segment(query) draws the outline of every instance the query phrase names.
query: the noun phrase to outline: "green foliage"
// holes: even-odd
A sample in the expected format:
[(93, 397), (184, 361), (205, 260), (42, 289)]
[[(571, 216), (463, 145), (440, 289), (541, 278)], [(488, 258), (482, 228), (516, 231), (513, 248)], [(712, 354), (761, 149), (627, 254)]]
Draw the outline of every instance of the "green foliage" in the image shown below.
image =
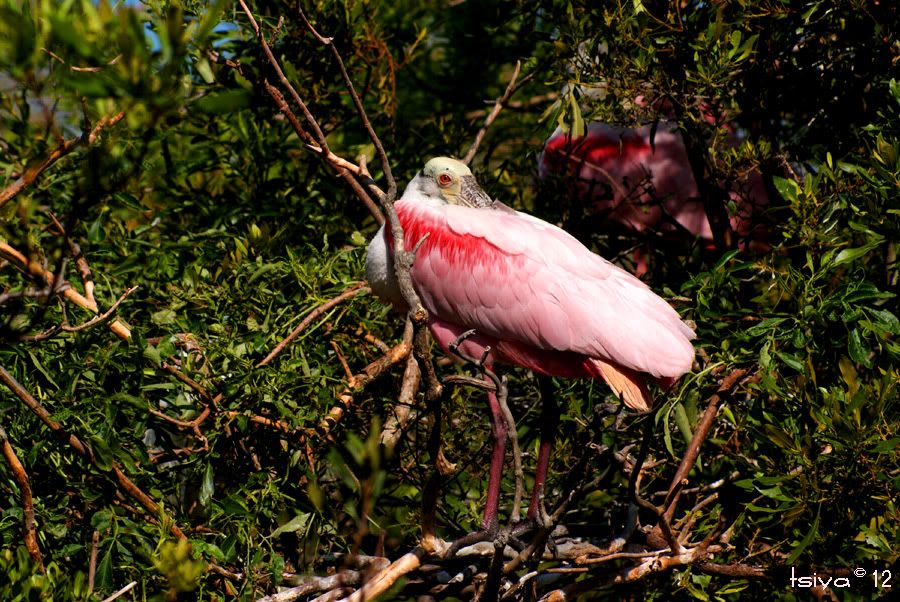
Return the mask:
[[(134, 286), (116, 314), (132, 328), (132, 339), (122, 342), (103, 325), (29, 341), (61, 323), (84, 324), (92, 313), (30, 292), (43, 287), (6, 263), (0, 269), (0, 331), (0, 362), (63, 427), (90, 446), (92, 461), (79, 456), (4, 387), (0, 387), (0, 418), (31, 480), (45, 573), (38, 572), (23, 548), (21, 494), (6, 464), (0, 464), (0, 599), (102, 598), (135, 579), (143, 599), (183, 596), (255, 599), (282, 583), (284, 573), (324, 572), (348, 552), (397, 556), (416, 544), (423, 491), (431, 473), (424, 408), (390, 457), (379, 444), (381, 425), (393, 414), (402, 366), (360, 389), (327, 439), (316, 432), (346, 386), (340, 354), (355, 372), (383, 355), (364, 335), (395, 343), (403, 330), (400, 318), (370, 296), (359, 296), (321, 315), (266, 368), (254, 366), (314, 308), (362, 279), (365, 244), (377, 228), (370, 214), (296, 135), (260, 85), (275, 78), (240, 6), (227, 2), (2, 1), (0, 8), (0, 189), (11, 185), (61, 145), (124, 110), (124, 119), (62, 157), (0, 210), (0, 239), (85, 291), (55, 215), (89, 262), (101, 311)], [(464, 154), (486, 113), (484, 100), (500, 95), (517, 59), (533, 77), (491, 127), (472, 168), (491, 196), (559, 223), (606, 257), (623, 259), (634, 244), (652, 241), (649, 281), (697, 326), (700, 367), (661, 399), (650, 455), (665, 462), (643, 476), (644, 492), (664, 491), (721, 375), (742, 367), (755, 377), (725, 399), (689, 486), (722, 483), (717, 500), (696, 517), (695, 540), (714, 530), (720, 518), (733, 526), (729, 545), (713, 562), (755, 562), (764, 567), (892, 566), (900, 557), (900, 437), (900, 334), (897, 250), (900, 238), (900, 86), (896, 79), (898, 12), (894, 2), (708, 3), (520, 1), (444, 3), (323, 0), (304, 4), (319, 31), (335, 39), (401, 185), (433, 154)], [(691, 153), (704, 196), (728, 203), (727, 184), (755, 169), (763, 171), (771, 203), (763, 215), (772, 245), (760, 254), (740, 250), (737, 240), (711, 249), (696, 241), (611, 231), (589, 209), (533, 183), (541, 143), (558, 124), (577, 132), (592, 120), (631, 126), (661, 117), (659, 107), (635, 99), (666, 99)], [(573, 503), (571, 526), (603, 538), (617, 533), (626, 518), (628, 478), (614, 454), (641, 439), (643, 421), (607, 412), (611, 394), (599, 383), (560, 381), (553, 384), (563, 415), (547, 491), (552, 505), (579, 477), (596, 476), (595, 487)], [(276, 57), (326, 132), (333, 152), (351, 159), (365, 154), (376, 181), (383, 177), (330, 53), (307, 33), (291, 2), (253, 5)], [(458, 466), (440, 485), (439, 534), (450, 539), (478, 527), (487, 477), (488, 422), (480, 392), (455, 388), (445, 401), (444, 453)], [(686, 568), (635, 584), (633, 598), (737, 599), (744, 595), (793, 600), (786, 582), (735, 579)], [(531, 376), (509, 369), (511, 397), (521, 447), (535, 457), (541, 425), (538, 387)], [(154, 517), (122, 491), (112, 471), (118, 468), (163, 509)], [(99, 534), (94, 593), (86, 591), (92, 535)], [(741, 126), (740, 144), (728, 143), (725, 122)], [(170, 530), (173, 519), (189, 538), (175, 544)], [(212, 52), (242, 65), (241, 73), (215, 60)], [(199, 386), (177, 379), (165, 366), (176, 367)], [(242, 576), (229, 580), (211, 566)]]
[(0, 550), (0, 574), (4, 575), (0, 583), (0, 597), (11, 602), (47, 600), (86, 600), (89, 596), (86, 575), (82, 572), (69, 573), (55, 562), (48, 563), (43, 571), (39, 570), (24, 547)]

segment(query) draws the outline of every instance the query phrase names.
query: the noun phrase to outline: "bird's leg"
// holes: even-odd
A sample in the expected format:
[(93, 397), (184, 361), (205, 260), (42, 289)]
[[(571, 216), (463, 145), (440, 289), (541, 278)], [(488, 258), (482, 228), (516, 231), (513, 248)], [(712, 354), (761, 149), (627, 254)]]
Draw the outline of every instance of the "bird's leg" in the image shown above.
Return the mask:
[(508, 427), (495, 391), (488, 391), (488, 401), (490, 412), (490, 421), (493, 444), (488, 485), (487, 497), (482, 524), (482, 530), (471, 533), (455, 541), (448, 550), (445, 557), (450, 558), (461, 548), (483, 541), (494, 540), (499, 533), (499, 503), (501, 488), (502, 475), (508, 431)]
[(543, 504), (543, 493), (549, 462), (549, 458), (559, 421), (558, 407), (553, 392), (551, 380), (544, 376), (538, 376), (542, 404), (540, 445), (535, 475), (535, 481), (531, 499), (526, 516), (528, 520), (541, 526), (546, 526), (548, 516)]
[(496, 531), (499, 525), (498, 515), (502, 476), (508, 430), (507, 424), (495, 391), (488, 391), (488, 398), (493, 445), (487, 496), (482, 526), (485, 531)]

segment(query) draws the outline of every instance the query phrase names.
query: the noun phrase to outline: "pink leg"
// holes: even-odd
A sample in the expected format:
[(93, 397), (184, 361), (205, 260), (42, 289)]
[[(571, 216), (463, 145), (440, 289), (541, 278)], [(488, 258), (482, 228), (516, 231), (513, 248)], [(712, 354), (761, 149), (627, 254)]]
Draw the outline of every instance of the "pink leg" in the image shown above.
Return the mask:
[(486, 505), (484, 510), (483, 529), (490, 531), (496, 528), (499, 524), (498, 516), (499, 502), (508, 428), (495, 392), (488, 392), (488, 399), (493, 443)]
[(559, 420), (558, 406), (553, 395), (552, 384), (547, 377), (538, 376), (541, 393), (542, 410), (541, 415), (541, 440), (535, 475), (535, 483), (526, 517), (531, 521), (543, 518), (539, 513), (543, 496), (543, 491), (549, 463), (549, 458)]
[(447, 558), (452, 557), (461, 548), (478, 542), (494, 540), (499, 532), (499, 502), (508, 428), (495, 392), (488, 392), (488, 400), (493, 442), (487, 496), (481, 531), (468, 534), (458, 539), (452, 544), (447, 552)]

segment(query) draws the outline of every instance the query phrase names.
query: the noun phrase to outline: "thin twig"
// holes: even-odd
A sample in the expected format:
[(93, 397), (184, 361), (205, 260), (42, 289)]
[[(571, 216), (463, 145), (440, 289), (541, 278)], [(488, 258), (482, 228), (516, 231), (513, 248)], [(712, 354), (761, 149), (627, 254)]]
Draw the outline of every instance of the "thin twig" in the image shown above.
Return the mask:
[(97, 562), (99, 547), (99, 531), (95, 530), (92, 535), (90, 556), (88, 570), (88, 596), (92, 593), (94, 589)]
[(97, 310), (96, 303), (93, 292), (94, 290), (94, 283), (91, 271), (86, 259), (78, 243), (71, 238), (57, 218), (51, 211), (48, 214), (61, 235), (64, 237), (69, 247), (71, 257), (75, 260), (78, 269), (83, 283), (84, 295), (88, 300), (94, 303), (94, 310)]
[(343, 60), (332, 39), (321, 36), (310, 23), (302, 9), (298, 3), (298, 12), (307, 27), (320, 43), (329, 47), (339, 67), (343, 80), (365, 129), (377, 152), (388, 186), (385, 196), (392, 199), (396, 196), (397, 187), (386, 152), (379, 138), (374, 130), (345, 66)]
[(411, 331), (405, 339), (393, 348), (385, 355), (366, 366), (363, 371), (348, 378), (348, 385), (338, 397), (338, 404), (331, 408), (326, 416), (320, 422), (316, 430), (316, 434), (323, 438), (327, 437), (344, 415), (346, 411), (354, 405), (354, 392), (358, 390), (382, 374), (389, 368), (409, 357), (412, 351)]
[(255, 366), (258, 368), (267, 365), (278, 355), (302, 332), (314, 321), (320, 316), (346, 300), (356, 297), (357, 295), (370, 293), (371, 289), (363, 284), (359, 284), (345, 290), (338, 296), (320, 305), (311, 311), (291, 333), (283, 340), (262, 360)]
[[(492, 110), (487, 117), (484, 124), (477, 133), (472, 144), (463, 158), (462, 162), (467, 165), (472, 161), (487, 131), (517, 88), (516, 81), (519, 75), (521, 67), (521, 61), (517, 61), (513, 73), (507, 86), (504, 92), (496, 101)], [(523, 83), (533, 76), (533, 74), (523, 79)]]
[[(278, 77), (280, 83), (289, 93), (292, 99), (301, 110), (306, 120), (313, 132), (313, 137), (302, 128), (295, 117), (292, 121), (292, 125), (300, 137), (310, 146), (317, 147), (319, 153), (355, 191), (371, 211), (374, 207), (372, 201), (354, 178), (352, 170), (340, 164), (339, 158), (330, 151), (325, 134), (305, 103), (285, 75), (278, 62), (271, 50), (259, 25), (244, 0), (239, 0), (239, 4), (247, 16), (268, 60)], [(372, 182), (367, 187), (383, 200), (385, 194)], [(283, 99), (279, 106), (283, 113), (290, 118), (291, 112)], [(279, 94), (273, 94), (274, 87), (264, 81), (267, 90), (277, 103)], [(377, 210), (374, 215), (377, 221), (382, 222), (383, 218)], [(390, 197), (392, 201), (395, 194)], [(356, 172), (360, 173), (357, 166)]]
[[(0, 258), (5, 259), (23, 272), (41, 281), (59, 292), (64, 298), (89, 311), (95, 315), (99, 313), (94, 302), (79, 293), (69, 286), (63, 286), (66, 282), (62, 280), (55, 274), (46, 269), (37, 261), (28, 258), (16, 249), (4, 242), (0, 241)], [(117, 319), (109, 323), (109, 328), (122, 339), (128, 339), (132, 335), (130, 330), (121, 320)]]
[[(746, 373), (746, 369), (737, 369), (723, 379), (716, 394), (710, 397), (708, 404), (700, 420), (693, 436), (673, 478), (669, 488), (670, 493), (682, 487), (699, 454), (700, 447), (707, 436), (716, 416), (720, 394), (730, 390)], [(668, 520), (672, 519), (680, 493), (669, 494), (667, 501), (663, 507), (663, 513)]]
[(137, 581), (132, 581), (127, 585), (111, 595), (104, 599), (102, 602), (111, 602), (117, 599), (130, 591), (137, 585)]
[(105, 312), (78, 326), (70, 326), (63, 324), (60, 328), (66, 332), (78, 332), (105, 322), (111, 318), (116, 312), (121, 303), (132, 293), (140, 287), (134, 286), (125, 291), (113, 305)]

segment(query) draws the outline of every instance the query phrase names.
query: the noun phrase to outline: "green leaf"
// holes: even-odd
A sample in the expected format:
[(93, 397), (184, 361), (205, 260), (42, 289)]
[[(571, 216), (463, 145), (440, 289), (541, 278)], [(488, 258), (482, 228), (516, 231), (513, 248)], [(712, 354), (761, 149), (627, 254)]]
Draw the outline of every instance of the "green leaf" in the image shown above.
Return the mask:
[(204, 14), (201, 20), (194, 39), (194, 43), (201, 46), (214, 28), (221, 23), (222, 15), (230, 0), (215, 0)]
[(160, 310), (151, 314), (151, 321), (158, 326), (163, 326), (174, 323), (177, 317), (176, 312), (169, 308)]
[(800, 186), (793, 180), (777, 176), (773, 176), (773, 183), (776, 189), (782, 198), (792, 203), (794, 203), (798, 201), (801, 190)]
[(809, 530), (805, 536), (794, 549), (790, 556), (786, 560), (785, 564), (789, 566), (795, 564), (799, 557), (807, 547), (811, 544), (818, 532), (819, 521), (820, 519), (821, 506), (819, 506), (814, 520)]
[(900, 448), (900, 437), (896, 437), (882, 441), (879, 443), (870, 450), (874, 453), (881, 454), (895, 454)]
[(214, 82), (215, 78), (209, 62), (206, 58), (201, 57), (194, 65), (197, 71), (206, 83), (210, 84)]
[(900, 335), (900, 319), (888, 310), (879, 310), (867, 308), (866, 311), (877, 325), (885, 331), (892, 333), (896, 335)]
[(252, 96), (249, 92), (242, 89), (235, 89), (222, 92), (208, 94), (195, 102), (195, 106), (201, 111), (205, 113), (215, 115), (236, 112), (251, 106)]
[(149, 361), (153, 366), (157, 367), (161, 366), (162, 362), (162, 357), (158, 349), (152, 345), (148, 345), (143, 352), (143, 357)]
[(292, 519), (272, 532), (269, 538), (274, 538), (283, 533), (291, 533), (305, 529), (310, 519), (311, 515), (307, 513), (296, 515), (293, 519)]
[(853, 329), (850, 333), (848, 339), (848, 351), (851, 358), (858, 363), (859, 363), (868, 368), (872, 368), (872, 361), (869, 356), (870, 352), (869, 348), (865, 346), (858, 329)]
[(97, 566), (95, 577), (95, 587), (99, 590), (104, 590), (108, 591), (112, 589), (113, 584), (112, 563), (112, 551), (113, 547), (111, 544), (102, 557)]
[(689, 422), (685, 408), (683, 404), (679, 402), (675, 405), (674, 414), (675, 421), (686, 443), (690, 443), (692, 436), (692, 432), (690, 422)]
[(776, 351), (775, 353), (779, 359), (787, 365), (798, 372), (802, 373), (806, 373), (806, 367), (800, 359), (793, 355), (786, 353), (787, 352)]
[(883, 244), (883, 239), (876, 239), (860, 247), (843, 249), (834, 260), (833, 265), (838, 266), (851, 262), (867, 254), (874, 249), (879, 247)]
[(198, 500), (202, 508), (207, 508), (212, 499), (215, 487), (214, 482), (214, 472), (213, 465), (210, 461), (206, 467), (199, 493)]
[(111, 470), (113, 465), (113, 453), (107, 441), (97, 436), (91, 436), (91, 448), (93, 453), (93, 457), (98, 468), (105, 471)]
[(33, 352), (29, 348), (28, 354), (34, 365), (38, 370), (47, 380), (55, 389), (59, 390), (60, 388), (48, 371), (38, 359)]

